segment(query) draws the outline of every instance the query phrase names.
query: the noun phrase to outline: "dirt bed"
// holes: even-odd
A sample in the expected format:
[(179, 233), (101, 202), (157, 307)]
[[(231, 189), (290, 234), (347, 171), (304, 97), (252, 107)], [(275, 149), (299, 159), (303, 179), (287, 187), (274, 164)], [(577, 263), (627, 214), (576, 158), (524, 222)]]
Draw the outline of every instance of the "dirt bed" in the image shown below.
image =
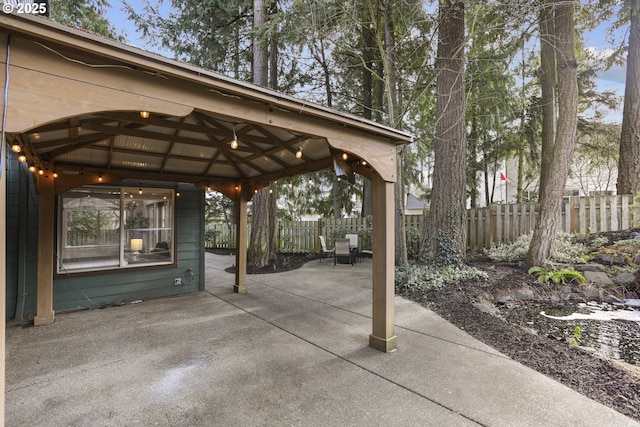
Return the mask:
[[(489, 277), (488, 281), (476, 281), (439, 291), (431, 291), (424, 295), (405, 295), (410, 298), (421, 303), (471, 335), (517, 361), (538, 371), (607, 406), (640, 421), (640, 371), (623, 367), (592, 352), (572, 345), (565, 340), (550, 336), (542, 336), (529, 328), (510, 323), (499, 313), (489, 313), (482, 310), (483, 305), (490, 307), (501, 295), (505, 295), (524, 286), (533, 287), (539, 286), (523, 267), (513, 264), (503, 264), (487, 262), (474, 262), (470, 264), (487, 272)], [(537, 304), (542, 301), (519, 302), (519, 304)]]

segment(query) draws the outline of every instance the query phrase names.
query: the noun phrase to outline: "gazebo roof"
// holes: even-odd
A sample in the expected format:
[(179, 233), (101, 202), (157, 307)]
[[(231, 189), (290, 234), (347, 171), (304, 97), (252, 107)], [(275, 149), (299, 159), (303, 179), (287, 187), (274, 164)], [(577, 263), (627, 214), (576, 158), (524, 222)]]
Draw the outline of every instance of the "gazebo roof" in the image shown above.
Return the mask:
[[(31, 161), (60, 174), (59, 188), (68, 188), (100, 176), (106, 181), (129, 179), (190, 182), (224, 191), (240, 184), (256, 189), (276, 179), (331, 167), (336, 153), (347, 153), (350, 168), (366, 175), (372, 167), (387, 181), (395, 181), (395, 155), (388, 154), (396, 145), (411, 142), (411, 135), (385, 126), (231, 78), (52, 22), (44, 18), (22, 15), (0, 15), (1, 44), (10, 47), (8, 77), (14, 84), (9, 87), (7, 107), (7, 141), (21, 144)], [(239, 147), (230, 145), (236, 134)], [(302, 158), (295, 156), (300, 149)]]

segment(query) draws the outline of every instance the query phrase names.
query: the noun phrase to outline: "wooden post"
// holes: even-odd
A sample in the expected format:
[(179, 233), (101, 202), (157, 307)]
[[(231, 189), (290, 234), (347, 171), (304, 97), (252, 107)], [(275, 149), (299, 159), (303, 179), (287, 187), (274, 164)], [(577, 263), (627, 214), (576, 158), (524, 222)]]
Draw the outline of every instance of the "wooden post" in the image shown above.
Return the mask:
[(394, 188), (394, 182), (387, 182), (374, 171), (372, 182), (373, 232), (373, 264), (372, 279), (373, 295), (372, 318), (372, 333), (369, 338), (369, 345), (373, 348), (385, 352), (395, 351), (397, 344), (397, 338), (394, 331)]
[(50, 174), (46, 176), (39, 176), (38, 180), (39, 200), (38, 241), (38, 261), (37, 284), (37, 310), (34, 319), (34, 326), (52, 324), (55, 319), (55, 313), (53, 309), (53, 295), (54, 247), (55, 189), (53, 176)]
[(248, 225), (247, 206), (247, 197), (243, 188), (240, 188), (237, 199), (236, 226), (236, 268), (234, 292), (239, 293), (247, 293), (247, 288), (246, 272), (247, 266), (247, 229)]
[(619, 231), (620, 229), (619, 225), (618, 208), (618, 196), (613, 194), (610, 198), (610, 216), (611, 226), (610, 231)]
[(2, 286), (0, 289), (0, 322), (2, 325), (2, 336), (0, 339), (0, 397), (0, 426), (5, 426), (5, 374), (6, 370), (5, 363), (6, 315), (6, 222), (6, 206), (7, 194), (6, 190), (7, 180), (7, 163), (8, 157), (6, 154), (6, 148), (5, 141), (0, 141), (3, 145), (0, 149), (0, 216), (3, 226), (0, 230), (0, 258), (3, 262), (0, 262), (0, 279)]

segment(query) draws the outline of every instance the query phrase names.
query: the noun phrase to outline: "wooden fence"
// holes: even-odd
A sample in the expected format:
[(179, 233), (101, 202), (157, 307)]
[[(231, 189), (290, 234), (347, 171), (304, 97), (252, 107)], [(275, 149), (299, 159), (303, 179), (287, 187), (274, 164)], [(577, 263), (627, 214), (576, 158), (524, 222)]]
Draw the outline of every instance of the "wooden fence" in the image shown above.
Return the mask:
[[(640, 204), (634, 201), (632, 195), (616, 196), (573, 197), (564, 199), (560, 220), (560, 231), (582, 234), (624, 230), (640, 226)], [(519, 236), (530, 232), (534, 229), (539, 211), (539, 205), (534, 203), (528, 204), (503, 204), (468, 210), (468, 234), (467, 239), (468, 247), (476, 249), (515, 241)], [(332, 247), (334, 239), (349, 234), (358, 234), (361, 248), (370, 250), (371, 244), (372, 217), (358, 218), (333, 219), (327, 218), (316, 221), (280, 221), (278, 225), (279, 251), (291, 253), (298, 252), (313, 252), (319, 250), (319, 235), (325, 236), (328, 246)], [(214, 224), (207, 226), (206, 246), (214, 248), (235, 248), (235, 227), (227, 224)], [(427, 212), (423, 215), (405, 216), (409, 253), (416, 253), (419, 248), (420, 238), (424, 232)]]
[[(572, 197), (563, 199), (559, 231), (583, 234), (625, 230), (640, 226), (640, 204), (635, 203), (631, 195), (612, 196)], [(533, 231), (539, 212), (539, 204), (504, 204), (468, 210), (468, 248), (485, 248), (495, 245), (512, 242), (522, 235)]]

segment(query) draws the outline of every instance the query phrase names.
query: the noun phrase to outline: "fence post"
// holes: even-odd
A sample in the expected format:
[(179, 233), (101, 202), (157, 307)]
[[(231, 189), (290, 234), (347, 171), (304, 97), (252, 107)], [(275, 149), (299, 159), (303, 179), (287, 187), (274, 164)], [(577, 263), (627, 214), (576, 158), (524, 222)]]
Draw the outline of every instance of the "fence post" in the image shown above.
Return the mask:
[(580, 234), (586, 234), (586, 198), (582, 197), (581, 197), (579, 201), (579, 214), (578, 212), (579, 220), (579, 229), (578, 229)]
[(610, 198), (610, 213), (611, 231), (618, 231), (619, 229), (618, 214), (618, 196), (613, 194)]

